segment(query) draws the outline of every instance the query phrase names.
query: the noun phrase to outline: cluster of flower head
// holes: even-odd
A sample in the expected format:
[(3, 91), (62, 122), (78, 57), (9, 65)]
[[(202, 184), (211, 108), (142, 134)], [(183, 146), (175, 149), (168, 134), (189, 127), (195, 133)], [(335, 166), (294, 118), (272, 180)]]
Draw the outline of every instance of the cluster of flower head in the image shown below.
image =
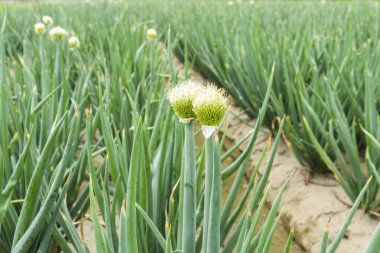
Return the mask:
[(203, 126), (218, 126), (225, 115), (227, 111), (227, 98), (225, 92), (221, 89), (217, 88), (214, 84), (209, 84), (205, 86), (199, 83), (192, 81), (186, 81), (170, 89), (168, 94), (168, 98), (177, 116), (180, 118), (181, 122), (188, 123), (197, 118)]
[[(48, 27), (49, 28), (53, 25), (54, 22), (51, 16), (43, 16), (42, 18), (42, 22), (39, 22), (34, 25), (34, 29), (36, 34), (41, 35), (45, 34)], [(68, 32), (63, 28), (59, 26), (55, 26), (50, 29), (49, 30), (49, 36), (51, 40), (56, 41), (60, 41), (68, 37)], [(68, 38), (68, 42), (71, 50), (74, 50), (79, 48), (80, 47), (80, 43), (79, 39), (75, 36), (74, 37), (73, 35)]]

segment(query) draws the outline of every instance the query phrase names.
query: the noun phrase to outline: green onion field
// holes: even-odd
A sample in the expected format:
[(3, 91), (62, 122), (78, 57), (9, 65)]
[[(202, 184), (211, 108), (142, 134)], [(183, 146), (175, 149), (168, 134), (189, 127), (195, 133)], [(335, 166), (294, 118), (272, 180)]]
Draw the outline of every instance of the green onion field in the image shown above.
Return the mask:
[(264, 1), (150, 0), (134, 1), (122, 0), (52, 1), (0, 1), (0, 253), (300, 253), (380, 253), (380, 1)]

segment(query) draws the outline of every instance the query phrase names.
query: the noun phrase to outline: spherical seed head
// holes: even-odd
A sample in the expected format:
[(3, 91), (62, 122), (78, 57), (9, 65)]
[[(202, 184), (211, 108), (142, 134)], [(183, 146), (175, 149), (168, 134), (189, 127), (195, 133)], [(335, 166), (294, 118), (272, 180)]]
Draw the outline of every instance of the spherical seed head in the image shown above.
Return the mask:
[(49, 35), (52, 40), (56, 41), (61, 40), (65, 38), (67, 34), (66, 30), (58, 26), (53, 28), (49, 31)]
[(189, 80), (187, 80), (175, 86), (170, 89), (168, 94), (168, 98), (177, 116), (181, 119), (195, 119), (195, 114), (193, 110), (193, 102), (201, 91), (205, 88), (199, 83)]
[(193, 103), (193, 110), (197, 118), (202, 125), (207, 126), (218, 126), (225, 115), (227, 111), (227, 99), (225, 93), (222, 89), (218, 89), (214, 84), (208, 84), (199, 94), (196, 98)]
[(34, 26), (35, 33), (39, 35), (41, 35), (45, 33), (46, 31), (45, 25), (41, 23), (36, 23)]
[(42, 18), (42, 22), (46, 25), (50, 25), (54, 23), (53, 19), (51, 18), (53, 17), (47, 16), (43, 16)]
[(157, 33), (155, 29), (154, 28), (150, 28), (149, 30), (148, 28), (147, 35), (147, 39), (150, 41), (152, 41), (156, 39), (157, 37)]
[(74, 50), (79, 48), (80, 47), (80, 43), (79, 39), (75, 36), (71, 36), (68, 40), (68, 41), (70, 48), (70, 49)]

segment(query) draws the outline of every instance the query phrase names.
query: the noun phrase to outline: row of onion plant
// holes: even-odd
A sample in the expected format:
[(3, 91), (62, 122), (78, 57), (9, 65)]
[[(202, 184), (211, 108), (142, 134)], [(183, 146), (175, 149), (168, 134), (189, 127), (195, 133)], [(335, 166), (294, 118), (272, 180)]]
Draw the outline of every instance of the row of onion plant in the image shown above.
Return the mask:
[(380, 137), (379, 112), (380, 105), (379, 66), (380, 45), (376, 37), (380, 31), (378, 26), (379, 10), (377, 3), (330, 3), (322, 4), (318, 2), (280, 3), (275, 5), (270, 3), (251, 3), (243, 2), (234, 4), (201, 2), (203, 3), (173, 3), (165, 5), (159, 11), (151, 10), (161, 22), (171, 24), (179, 39), (175, 53), (182, 59), (186, 51), (195, 69), (228, 91), (238, 105), (254, 118), (258, 116), (258, 110), (264, 100), (267, 87), (266, 77), (272, 63), (276, 63), (271, 101), (265, 122), (266, 127), (271, 128), (278, 117), (285, 118), (283, 130), (283, 138), (300, 161), (317, 173), (331, 171), (347, 193), (351, 200), (355, 200), (366, 181), (371, 175), (375, 177), (374, 183), (366, 194), (364, 205), (366, 209), (376, 210), (380, 204), (378, 196), (380, 167), (379, 148)]

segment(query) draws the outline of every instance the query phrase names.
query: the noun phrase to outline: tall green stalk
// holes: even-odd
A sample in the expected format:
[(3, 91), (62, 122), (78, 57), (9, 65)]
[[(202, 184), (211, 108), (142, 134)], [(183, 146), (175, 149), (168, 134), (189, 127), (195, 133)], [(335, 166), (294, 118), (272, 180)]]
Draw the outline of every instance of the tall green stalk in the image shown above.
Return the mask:
[(214, 164), (213, 168), (211, 196), (209, 215), (208, 227), (207, 236), (207, 253), (220, 253), (220, 221), (221, 199), (221, 167), (220, 152), (219, 143), (218, 139), (214, 140), (213, 135), (209, 138), (214, 142), (216, 147), (213, 154), (210, 154), (214, 160)]
[(194, 127), (192, 123), (187, 123), (189, 124), (184, 124), (185, 128), (185, 140), (184, 155), (185, 153), (184, 162), (184, 191), (183, 214), (183, 219), (182, 242), (182, 253), (195, 253), (195, 244), (196, 222), (196, 193), (195, 189), (196, 183), (195, 154)]
[(202, 244), (203, 252), (206, 252), (207, 248), (208, 231), (209, 215), (211, 195), (213, 177), (214, 163), (214, 158), (213, 158), (215, 142), (214, 139), (214, 134), (213, 134), (208, 138), (206, 138), (205, 143), (206, 152), (205, 157), (206, 162), (205, 173), (205, 182), (204, 207), (203, 230), (203, 237)]
[[(41, 75), (40, 90), (42, 97), (42, 99), (46, 98), (50, 91), (48, 90), (47, 83), (47, 79), (46, 70), (47, 70), (45, 62), (44, 49), (44, 38), (41, 36), (39, 36), (39, 50), (41, 65)], [(39, 144), (41, 149), (47, 138), (47, 132), (49, 128), (49, 123), (48, 118), (50, 117), (49, 108), (44, 106), (43, 110), (41, 123), (42, 125), (40, 129)]]
[(127, 247), (127, 253), (137, 253), (138, 251), (137, 229), (136, 210), (135, 206), (136, 202), (136, 193), (138, 177), (138, 173), (140, 168), (141, 162), (142, 138), (141, 119), (138, 124), (134, 139), (134, 143), (133, 146), (129, 171), (128, 181), (126, 203), (126, 207), (127, 217), (126, 221), (127, 225), (127, 230), (126, 232), (128, 244)]

